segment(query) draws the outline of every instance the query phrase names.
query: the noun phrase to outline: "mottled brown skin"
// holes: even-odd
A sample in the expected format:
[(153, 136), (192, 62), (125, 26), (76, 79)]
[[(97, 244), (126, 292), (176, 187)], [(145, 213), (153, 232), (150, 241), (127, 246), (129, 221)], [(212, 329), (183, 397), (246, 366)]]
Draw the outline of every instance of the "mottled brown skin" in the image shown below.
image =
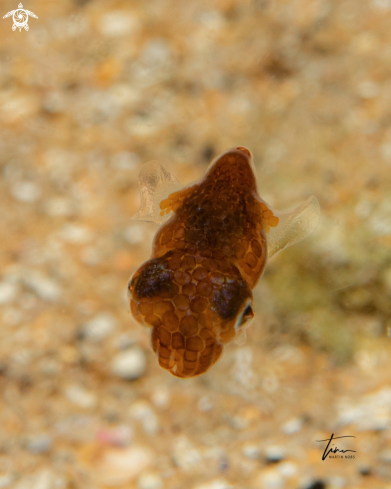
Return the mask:
[(233, 339), (242, 325), (254, 315), (252, 307), (252, 290), (262, 274), (266, 264), (267, 252), (266, 232), (270, 226), (277, 226), (278, 219), (259, 198), (249, 150), (240, 147), (229, 150), (217, 159), (200, 182), (171, 195), (160, 204), (163, 213), (174, 211), (173, 217), (159, 229), (156, 235), (151, 259), (142, 265), (133, 276), (129, 283), (131, 310), (135, 318), (141, 323), (152, 328), (152, 345), (161, 366), (177, 377), (191, 377), (204, 373), (215, 363), (222, 353), (223, 345)]

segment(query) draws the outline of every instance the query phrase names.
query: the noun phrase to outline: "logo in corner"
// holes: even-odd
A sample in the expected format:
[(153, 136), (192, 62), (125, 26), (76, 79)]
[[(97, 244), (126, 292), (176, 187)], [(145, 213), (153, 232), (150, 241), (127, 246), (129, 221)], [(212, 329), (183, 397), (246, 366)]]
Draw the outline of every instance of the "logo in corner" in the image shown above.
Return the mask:
[(337, 458), (353, 459), (356, 457), (353, 455), (340, 455), (336, 453), (340, 452), (342, 454), (346, 454), (346, 452), (352, 452), (356, 453), (356, 450), (346, 449), (341, 449), (334, 447), (328, 448), (333, 440), (345, 438), (357, 438), (353, 435), (349, 435), (334, 437), (334, 432), (329, 439), (319, 440), (315, 440), (318, 442), (328, 442), (325, 449), (323, 453), (322, 460), (324, 461), (328, 457), (336, 459)]
[(20, 32), (23, 27), (27, 31), (29, 30), (28, 21), (29, 14), (30, 16), (38, 19), (38, 17), (32, 12), (28, 10), (23, 9), (22, 3), (19, 3), (18, 8), (9, 12), (3, 16), (3, 19), (12, 16), (13, 18), (13, 23), (12, 30), (15, 31), (18, 27)]

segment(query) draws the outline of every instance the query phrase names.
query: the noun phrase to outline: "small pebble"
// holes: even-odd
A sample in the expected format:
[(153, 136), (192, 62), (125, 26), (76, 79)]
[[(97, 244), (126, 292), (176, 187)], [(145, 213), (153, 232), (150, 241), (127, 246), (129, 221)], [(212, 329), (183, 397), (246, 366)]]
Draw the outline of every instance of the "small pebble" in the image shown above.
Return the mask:
[(247, 444), (242, 448), (242, 452), (244, 456), (251, 459), (256, 460), (260, 458), (261, 454), (260, 450), (258, 446), (253, 444)]
[(45, 434), (41, 434), (30, 439), (27, 444), (27, 450), (31, 453), (35, 454), (39, 454), (47, 452), (50, 450), (52, 444), (52, 440), (49, 435)]
[(312, 482), (304, 488), (307, 489), (326, 489), (326, 485), (324, 481), (320, 480), (315, 480), (317, 481)]
[(357, 90), (360, 96), (367, 99), (374, 98), (378, 96), (380, 92), (379, 87), (375, 82), (371, 81), (364, 81), (358, 84)]
[(12, 301), (16, 296), (17, 292), (17, 288), (16, 284), (5, 282), (0, 282), (0, 305), (2, 305)]
[(61, 296), (62, 292), (58, 284), (53, 280), (45, 276), (42, 272), (33, 270), (29, 270), (22, 276), (22, 280), (24, 284), (31, 288), (39, 297), (45, 301), (52, 302), (58, 301)]
[(356, 205), (355, 210), (356, 215), (362, 219), (364, 219), (368, 218), (371, 213), (372, 209), (372, 204), (368, 201), (364, 199), (363, 199)]
[(43, 358), (39, 364), (39, 372), (46, 376), (54, 376), (59, 374), (61, 370), (61, 364), (55, 359), (47, 358)]
[(62, 228), (60, 232), (60, 237), (65, 241), (69, 243), (76, 244), (84, 244), (92, 240), (92, 232), (86, 227), (73, 224), (65, 224)]
[(285, 451), (283, 447), (274, 445), (273, 446), (269, 446), (265, 449), (265, 453), (266, 463), (270, 463), (270, 464), (279, 462), (280, 461), (285, 457)]
[(4, 475), (0, 475), (0, 489), (11, 487), (13, 480), (14, 479), (12, 474), (2, 474)]
[(354, 359), (358, 366), (363, 370), (367, 372), (370, 372), (374, 370), (378, 364), (379, 358), (378, 352), (374, 351), (367, 351), (363, 349), (356, 351), (354, 355)]
[(204, 483), (195, 487), (195, 489), (234, 489), (234, 486), (222, 479), (216, 479), (209, 482)]
[(345, 487), (347, 483), (345, 478), (341, 476), (332, 476), (329, 478), (329, 482), (332, 488), (333, 489), (341, 489)]
[(79, 444), (87, 443), (91, 443), (95, 438), (100, 426), (100, 420), (90, 415), (82, 414), (74, 414), (63, 418), (54, 425), (54, 429), (57, 435), (68, 442)]
[(65, 390), (65, 394), (68, 400), (72, 403), (82, 408), (89, 409), (93, 408), (96, 404), (96, 396), (91, 392), (87, 390), (83, 387), (79, 385), (72, 385)]
[(128, 350), (117, 353), (114, 357), (111, 363), (111, 370), (113, 374), (127, 380), (134, 380), (140, 378), (145, 373), (146, 367), (146, 359), (144, 351), (137, 345), (133, 345)]
[(140, 162), (140, 158), (136, 153), (126, 152), (120, 152), (122, 153), (117, 153), (112, 156), (111, 164), (114, 169), (121, 171), (135, 171)]
[(32, 349), (28, 349), (26, 348), (24, 349), (19, 349), (13, 352), (10, 358), (11, 358), (12, 362), (18, 363), (20, 365), (28, 366), (32, 362), (34, 354)]
[[(30, 95), (24, 94), (16, 95), (8, 95), (6, 103), (2, 105), (2, 118), (3, 124), (11, 123), (12, 124), (18, 123), (22, 123), (22, 121), (29, 120), (36, 110), (38, 105), (37, 102), (37, 95), (33, 95), (32, 92)], [(20, 155), (22, 152), (20, 150), (24, 145), (20, 144), (18, 149)]]
[(222, 29), (225, 25), (225, 21), (224, 17), (220, 11), (216, 10), (207, 10), (201, 12), (197, 15), (197, 19), (202, 26), (208, 30), (213, 31), (218, 31)]
[(345, 242), (345, 237), (341, 227), (327, 220), (325, 220), (319, 230), (317, 245), (319, 252), (326, 255), (331, 264), (335, 265), (349, 262), (350, 258), (349, 250)]
[(51, 91), (44, 97), (42, 105), (43, 109), (50, 113), (54, 113), (52, 114), (63, 112), (66, 107), (65, 99), (62, 93), (57, 91)]
[(120, 425), (112, 428), (105, 428), (99, 429), (97, 434), (97, 438), (101, 443), (108, 444), (115, 446), (128, 446), (133, 435), (133, 430), (128, 426), (124, 425)]
[(138, 224), (133, 224), (126, 228), (124, 232), (124, 236), (128, 243), (132, 245), (136, 245), (141, 243), (144, 242), (145, 237), (144, 228)]
[(168, 388), (163, 386), (161, 386), (156, 388), (153, 392), (151, 396), (151, 400), (153, 404), (157, 407), (161, 409), (167, 408), (169, 406), (170, 402), (170, 392)]
[[(121, 107), (131, 107), (137, 102), (139, 98), (139, 94), (138, 90), (126, 83), (120, 83), (113, 85), (108, 89), (111, 96), (116, 104)], [(133, 155), (133, 158), (139, 160), (139, 156), (135, 153), (129, 153)]]
[(360, 475), (366, 477), (366, 476), (370, 476), (372, 472), (370, 466), (365, 464), (366, 465), (360, 465), (359, 470)]
[(99, 27), (100, 31), (104, 36), (109, 37), (118, 37), (127, 35), (131, 32), (136, 30), (138, 26), (138, 19), (125, 10), (119, 10), (115, 11), (111, 11), (101, 16)]
[(101, 459), (96, 460), (94, 469), (100, 484), (111, 486), (116, 486), (125, 484), (134, 479), (147, 468), (151, 464), (154, 457), (150, 450), (141, 446), (133, 445), (132, 447), (123, 449), (117, 448), (108, 448), (102, 455)]
[(285, 481), (283, 477), (277, 470), (278, 469), (267, 469), (261, 472), (257, 479), (258, 484), (264, 489), (283, 489), (285, 486)]
[(380, 430), (384, 430), (389, 428), (391, 424), (391, 388), (385, 387), (375, 392), (364, 396), (360, 399), (356, 400), (353, 399), (341, 401), (338, 409), (339, 413), (338, 419), (338, 423), (343, 426), (351, 424), (357, 429), (361, 431)]
[(156, 474), (152, 473), (143, 473), (139, 478), (137, 482), (137, 485), (138, 489), (162, 489), (163, 487), (163, 482), (161, 478)]
[(104, 312), (97, 315), (88, 322), (82, 327), (82, 331), (86, 338), (90, 339), (93, 341), (100, 341), (106, 339), (113, 331), (117, 325), (117, 321), (114, 315), (108, 312)]
[(128, 333), (124, 333), (117, 336), (113, 339), (113, 344), (114, 348), (121, 350), (126, 350), (131, 346), (135, 344), (135, 340), (133, 336)]
[[(163, 68), (167, 70), (171, 55), (171, 50), (170, 46), (165, 39), (160, 37), (147, 41), (140, 55), (140, 59), (144, 68), (149, 68), (154, 71), (162, 69)], [(156, 105), (160, 100), (155, 100)]]
[(129, 410), (129, 414), (133, 419), (140, 420), (142, 423), (144, 432), (149, 435), (155, 435), (158, 430), (159, 426), (158, 419), (152, 408), (147, 401), (140, 400), (131, 405)]
[(31, 182), (19, 182), (14, 184), (11, 188), (11, 193), (14, 198), (22, 202), (28, 203), (32, 203), (38, 200), (41, 194), (39, 187), (35, 183)]
[(55, 474), (54, 472), (48, 469), (41, 469), (40, 471), (32, 475), (30, 475), (20, 481), (17, 486), (17, 489), (49, 489), (56, 488), (65, 489), (65, 483), (64, 478), (60, 475)]
[(190, 471), (201, 463), (202, 458), (200, 453), (186, 436), (182, 435), (177, 438), (174, 442), (172, 456), (175, 462), (179, 467), (185, 471)]
[(287, 478), (294, 476), (296, 474), (298, 469), (296, 464), (295, 463), (286, 461), (278, 465), (278, 470), (280, 474)]
[(281, 431), (286, 434), (293, 434), (299, 432), (303, 424), (303, 420), (299, 418), (293, 418), (284, 423), (281, 428)]
[(210, 411), (213, 407), (213, 403), (209, 397), (208, 396), (204, 396), (198, 401), (197, 406), (198, 410), (202, 411), (200, 412), (205, 412)]
[(391, 10), (391, 1), (389, 0), (373, 0), (372, 5), (375, 8), (379, 10), (383, 13)]
[(232, 375), (236, 380), (240, 384), (247, 388), (253, 388), (257, 383), (257, 378), (252, 367), (253, 367), (253, 352), (251, 347), (240, 347), (235, 352), (235, 360), (232, 367)]

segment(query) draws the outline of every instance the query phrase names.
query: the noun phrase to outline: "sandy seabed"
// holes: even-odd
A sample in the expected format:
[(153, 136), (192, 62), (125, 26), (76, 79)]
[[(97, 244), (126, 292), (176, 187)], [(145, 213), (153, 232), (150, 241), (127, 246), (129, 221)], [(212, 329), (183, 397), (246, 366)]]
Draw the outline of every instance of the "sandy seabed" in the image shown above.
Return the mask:
[[(32, 1), (24, 6), (39, 17), (28, 19), (29, 31), (12, 30), (12, 16), (0, 23), (0, 488), (31, 489), (182, 489), (340, 489), (391, 489), (391, 344), (387, 333), (391, 327), (391, 4), (389, 0), (194, 1)], [(244, 346), (230, 344), (217, 364), (206, 375), (188, 380), (177, 379), (158, 367), (148, 334), (131, 316), (125, 290), (130, 276), (149, 256), (156, 226), (131, 220), (139, 205), (137, 177), (143, 162), (159, 159), (184, 185), (200, 177), (213, 157), (232, 146), (248, 146), (254, 154), (260, 195), (276, 209), (291, 209), (314, 193), (323, 209), (321, 223), (315, 234), (272, 259), (254, 292), (256, 315)], [(334, 448), (355, 450), (354, 459), (321, 459), (330, 435), (356, 437), (331, 441)], [(16, 1), (2, 1), (2, 16), (16, 7)]]

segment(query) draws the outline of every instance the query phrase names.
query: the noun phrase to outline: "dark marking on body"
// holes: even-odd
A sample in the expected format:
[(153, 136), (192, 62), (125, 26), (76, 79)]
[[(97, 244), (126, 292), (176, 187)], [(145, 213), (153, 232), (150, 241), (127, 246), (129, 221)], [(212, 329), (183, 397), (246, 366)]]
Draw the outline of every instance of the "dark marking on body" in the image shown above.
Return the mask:
[(146, 263), (145, 267), (137, 277), (135, 277), (136, 284), (135, 285), (135, 291), (138, 297), (142, 298), (144, 297), (149, 298), (161, 295), (163, 293), (169, 294), (170, 296), (174, 296), (176, 292), (173, 282), (173, 272), (168, 267), (167, 261), (164, 256), (159, 258), (153, 259)]

